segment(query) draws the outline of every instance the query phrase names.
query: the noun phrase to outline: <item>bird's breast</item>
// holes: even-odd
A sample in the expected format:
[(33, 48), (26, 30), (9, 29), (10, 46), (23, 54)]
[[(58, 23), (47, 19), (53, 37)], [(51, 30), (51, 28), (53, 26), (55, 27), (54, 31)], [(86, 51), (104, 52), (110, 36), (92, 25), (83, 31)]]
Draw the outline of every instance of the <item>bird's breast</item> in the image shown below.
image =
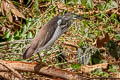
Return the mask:
[(47, 48), (51, 45), (61, 36), (62, 32), (61, 28), (62, 27), (58, 26), (55, 31), (51, 39), (46, 43), (42, 49), (46, 49)]

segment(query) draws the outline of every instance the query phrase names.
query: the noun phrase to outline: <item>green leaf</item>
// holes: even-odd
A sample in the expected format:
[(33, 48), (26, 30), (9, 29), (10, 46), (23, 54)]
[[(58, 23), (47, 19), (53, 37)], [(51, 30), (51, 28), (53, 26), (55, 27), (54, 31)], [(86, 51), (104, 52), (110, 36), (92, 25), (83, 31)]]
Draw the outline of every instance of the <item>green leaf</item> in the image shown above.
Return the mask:
[(8, 40), (9, 41), (13, 41), (14, 40), (14, 36), (12, 35), (11, 34)]
[(79, 47), (83, 47), (84, 46), (84, 42), (81, 41), (78, 45)]
[(29, 18), (26, 23), (27, 27), (31, 27), (30, 26), (32, 22), (32, 20), (33, 19)]
[(34, 7), (32, 8), (33, 10), (36, 9), (36, 15), (39, 15), (40, 13), (39, 4), (38, 0), (35, 0), (34, 3)]
[(29, 32), (28, 31), (27, 38), (33, 38), (32, 34), (33, 33)]
[(96, 75), (104, 77), (108, 77), (110, 75), (108, 73), (103, 71), (102, 69), (98, 68), (99, 69), (95, 69), (94, 72), (90, 73), (93, 75)]
[(19, 45), (16, 43), (12, 44), (11, 43), (11, 47), (14, 47)]
[(111, 2), (111, 6), (115, 7), (113, 8), (118, 8), (118, 4), (114, 1), (112, 0)]
[(107, 23), (107, 21), (104, 17), (103, 19), (103, 22), (106, 23)]
[(114, 12), (111, 16), (111, 18), (117, 18), (117, 14), (115, 13)]
[(17, 30), (14, 34), (14, 37), (18, 37), (19, 36), (19, 32)]
[(18, 32), (17, 30), (14, 34), (14, 38), (15, 40), (19, 40), (21, 38), (19, 30)]
[(5, 32), (4, 36), (2, 37), (5, 38), (9, 38), (10, 34), (10, 30), (8, 28)]
[(95, 51), (94, 52), (92, 56), (91, 57), (92, 64), (96, 64), (100, 63), (101, 59), (102, 61), (99, 50), (97, 48), (93, 50)]
[(23, 38), (27, 37), (26, 36), (26, 33), (25, 35), (27, 28), (25, 24), (24, 24), (20, 31), (20, 32), (19, 36)]
[(80, 69), (81, 68), (81, 64), (73, 64), (70, 66), (74, 69)]
[(115, 37), (116, 40), (120, 40), (120, 34), (116, 34)]
[(22, 28), (20, 32), (20, 35), (25, 34), (26, 30), (26, 28)]
[(106, 9), (114, 8), (118, 8), (118, 4), (114, 1), (113, 0), (109, 1), (110, 2), (106, 5)]
[(91, 0), (87, 0), (87, 4), (88, 8), (93, 9), (94, 5), (93, 7), (93, 1)]
[(115, 65), (110, 65), (108, 71), (111, 72), (118, 72), (118, 67)]
[(73, 0), (74, 4), (77, 4), (78, 0)]
[(81, 0), (82, 5), (85, 6), (86, 4), (86, 0)]
[(28, 6), (30, 4), (31, 0), (27, 0), (26, 6)]

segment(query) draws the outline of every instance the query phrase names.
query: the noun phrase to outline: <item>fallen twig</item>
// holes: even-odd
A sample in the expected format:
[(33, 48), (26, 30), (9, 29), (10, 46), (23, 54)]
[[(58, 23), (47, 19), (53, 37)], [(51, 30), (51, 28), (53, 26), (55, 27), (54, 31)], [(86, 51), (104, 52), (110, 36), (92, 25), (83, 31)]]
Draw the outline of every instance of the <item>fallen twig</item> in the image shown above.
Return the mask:
[[(32, 72), (43, 75), (48, 77), (57, 78), (61, 78), (67, 80), (86, 80), (88, 79), (81, 77), (83, 76), (78, 76), (77, 74), (64, 70), (58, 69), (54, 67), (49, 67), (45, 65), (41, 65), (35, 62), (33, 63), (28, 62), (30, 63), (26, 62), (14, 61), (8, 61), (0, 60), (0, 62), (6, 64), (16, 70), (22, 72)], [(0, 66), (0, 70), (4, 71), (8, 71), (8, 69), (1, 65)]]
[(81, 66), (81, 71), (85, 73), (89, 73), (93, 71), (98, 68), (107, 69), (108, 65), (108, 63), (102, 63), (103, 64), (90, 65), (92, 66), (85, 65)]

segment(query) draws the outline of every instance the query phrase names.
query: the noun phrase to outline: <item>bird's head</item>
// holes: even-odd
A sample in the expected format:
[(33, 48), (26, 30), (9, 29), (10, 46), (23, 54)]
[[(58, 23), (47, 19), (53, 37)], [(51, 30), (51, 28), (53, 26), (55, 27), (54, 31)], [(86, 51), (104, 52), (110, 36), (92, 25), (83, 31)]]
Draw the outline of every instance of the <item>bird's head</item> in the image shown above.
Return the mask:
[(70, 26), (72, 24), (72, 20), (79, 19), (88, 19), (86, 18), (85, 18), (79, 15), (72, 13), (66, 13), (65, 15), (61, 16), (61, 20), (60, 18), (57, 22), (60, 27), (61, 25), (62, 33), (66, 32), (66, 31)]

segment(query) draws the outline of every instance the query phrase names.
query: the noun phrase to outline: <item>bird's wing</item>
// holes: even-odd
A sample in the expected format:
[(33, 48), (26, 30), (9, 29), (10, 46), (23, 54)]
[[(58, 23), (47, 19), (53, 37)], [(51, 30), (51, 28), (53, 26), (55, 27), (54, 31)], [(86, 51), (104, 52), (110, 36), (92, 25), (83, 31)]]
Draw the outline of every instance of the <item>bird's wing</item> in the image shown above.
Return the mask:
[(40, 29), (38, 33), (34, 39), (33, 39), (29, 48), (27, 48), (23, 55), (23, 59), (25, 59), (31, 57), (33, 54), (34, 53), (38, 50), (43, 48), (44, 50), (43, 46), (44, 47), (52, 37), (57, 27), (57, 21), (58, 21), (60, 17), (56, 16), (58, 17), (55, 17), (52, 19)]
[(59, 17), (55, 17), (52, 19), (45, 25), (40, 29), (38, 33), (34, 39), (31, 44), (31, 46), (34, 50), (42, 47), (45, 46), (52, 37), (57, 27), (57, 22), (59, 19)]

